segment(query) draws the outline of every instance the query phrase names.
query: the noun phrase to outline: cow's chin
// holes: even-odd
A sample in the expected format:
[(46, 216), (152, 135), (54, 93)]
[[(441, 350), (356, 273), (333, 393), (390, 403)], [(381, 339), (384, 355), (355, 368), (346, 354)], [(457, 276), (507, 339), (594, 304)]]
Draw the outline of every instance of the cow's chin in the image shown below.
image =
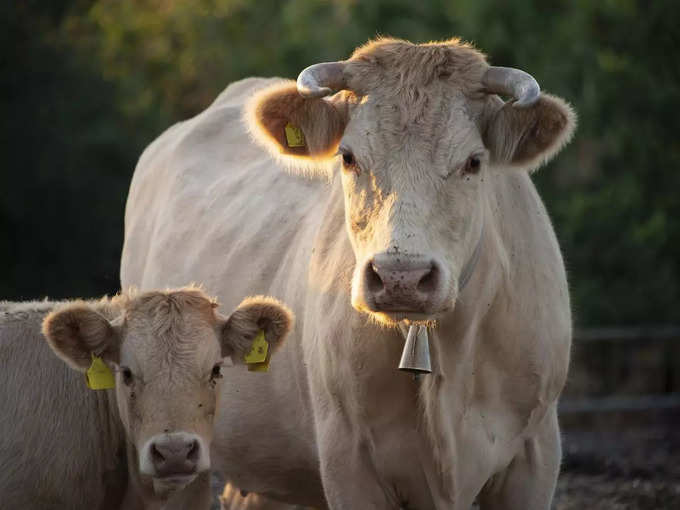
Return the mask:
[(190, 475), (182, 475), (163, 477), (153, 477), (153, 488), (156, 495), (162, 497), (166, 497), (172, 493), (183, 489), (192, 482), (194, 481), (198, 474), (198, 472)]
[(408, 311), (388, 311), (372, 310), (365, 307), (358, 308), (354, 307), (359, 311), (367, 315), (375, 322), (384, 326), (391, 327), (396, 327), (400, 324), (417, 325), (432, 327), (440, 319), (450, 310), (442, 310), (428, 313)]

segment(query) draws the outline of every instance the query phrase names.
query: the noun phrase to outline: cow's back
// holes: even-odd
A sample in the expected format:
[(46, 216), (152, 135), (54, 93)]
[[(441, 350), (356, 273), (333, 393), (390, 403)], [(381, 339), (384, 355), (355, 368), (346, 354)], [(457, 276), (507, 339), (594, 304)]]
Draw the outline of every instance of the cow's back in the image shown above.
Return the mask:
[[(251, 138), (242, 117), (244, 102), (258, 90), (279, 80), (250, 78), (230, 85), (208, 109), (190, 120), (176, 124), (165, 132), (145, 150), (135, 170), (126, 207), (125, 238), (121, 267), (122, 288), (133, 285), (146, 289), (180, 286), (195, 281), (204, 285), (210, 293), (218, 296), (224, 308), (235, 307), (242, 296), (271, 290), (277, 277), (276, 268), (280, 267), (290, 274), (292, 261), (281, 258), (309, 255), (295, 252), (294, 246), (311, 242), (321, 215), (313, 215), (315, 209), (321, 212), (325, 202), (324, 183), (291, 175), (282, 170)], [(248, 267), (248, 274), (242, 274), (242, 267)]]
[(3, 509), (29, 509), (101, 508), (106, 498), (115, 498), (116, 494), (106, 492), (106, 485), (120, 495), (122, 473), (114, 469), (110, 452), (101, 448), (113, 431), (100, 428), (102, 417), (107, 417), (108, 407), (103, 392), (94, 392), (86, 388), (83, 375), (72, 370), (52, 352), (41, 333), (42, 320), (55, 304), (47, 302), (13, 304), (4, 301), (0, 306), (0, 447), (0, 500)]

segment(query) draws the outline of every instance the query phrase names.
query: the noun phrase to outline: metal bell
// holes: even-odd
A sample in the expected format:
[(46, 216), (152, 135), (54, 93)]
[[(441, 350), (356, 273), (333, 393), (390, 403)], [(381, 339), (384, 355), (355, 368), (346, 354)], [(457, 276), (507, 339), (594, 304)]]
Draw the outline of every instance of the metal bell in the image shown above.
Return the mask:
[(413, 375), (431, 373), (430, 353), (428, 335), (426, 327), (411, 325), (409, 329), (399, 365), (398, 369), (415, 374)]

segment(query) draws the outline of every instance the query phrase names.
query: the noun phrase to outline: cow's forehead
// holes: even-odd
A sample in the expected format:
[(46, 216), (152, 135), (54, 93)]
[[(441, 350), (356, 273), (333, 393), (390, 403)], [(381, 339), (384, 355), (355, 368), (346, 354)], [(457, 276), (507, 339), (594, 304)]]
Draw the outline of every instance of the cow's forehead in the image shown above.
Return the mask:
[(409, 103), (402, 99), (375, 94), (356, 106), (341, 143), (360, 157), (366, 158), (374, 171), (383, 165), (398, 160), (406, 165), (417, 162), (428, 164), (448, 164), (474, 151), (484, 149), (477, 120), (483, 107), (480, 102), (470, 98), (462, 91), (444, 87), (434, 87), (420, 92), (421, 101)]
[(197, 301), (189, 304), (171, 299), (160, 298), (146, 303), (129, 306), (125, 314), (121, 354), (123, 363), (134, 363), (137, 368), (146, 371), (164, 370), (173, 365), (180, 365), (187, 370), (201, 370), (206, 366), (211, 366), (219, 355), (219, 347), (215, 325), (215, 319), (210, 302)]

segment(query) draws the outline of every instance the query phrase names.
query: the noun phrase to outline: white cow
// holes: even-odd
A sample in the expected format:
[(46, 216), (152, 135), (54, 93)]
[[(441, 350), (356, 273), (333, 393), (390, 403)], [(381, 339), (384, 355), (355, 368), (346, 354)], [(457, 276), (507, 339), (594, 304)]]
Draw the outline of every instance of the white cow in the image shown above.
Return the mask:
[[(221, 392), (222, 410), (217, 420), (212, 462), (234, 486), (283, 501), (339, 509), (468, 509), (476, 498), (483, 509), (548, 509), (553, 496), (561, 455), (556, 403), (567, 374), (571, 336), (570, 304), (563, 262), (551, 223), (528, 174), (562, 149), (574, 131), (575, 115), (564, 100), (542, 93), (533, 77), (520, 70), (489, 66), (481, 53), (457, 40), (419, 45), (382, 38), (360, 48), (346, 61), (311, 65), (296, 81), (249, 79), (231, 85), (205, 112), (168, 130), (145, 151), (135, 172), (127, 205), (125, 242), (121, 271), (122, 283), (147, 288), (200, 280), (229, 307), (245, 292), (268, 293), (282, 297), (297, 314), (296, 326), (268, 375), (234, 373)], [(404, 342), (401, 324), (428, 325), (433, 373), (417, 379), (396, 370)]]
[[(254, 298), (244, 301), (228, 319), (216, 313), (216, 303), (196, 288), (171, 291), (121, 294), (113, 298), (87, 302), (0, 303), (0, 508), (9, 510), (86, 509), (183, 509), (209, 505), (210, 445), (221, 375), (235, 369), (222, 368), (223, 357), (229, 355), (239, 365), (261, 328), (273, 351), (289, 330), (291, 317), (287, 309), (272, 299)], [(93, 355), (98, 356), (104, 379), (88, 372), (90, 385), (100, 390), (87, 389), (83, 372), (93, 365)], [(111, 389), (113, 374), (115, 370), (115, 389)]]

